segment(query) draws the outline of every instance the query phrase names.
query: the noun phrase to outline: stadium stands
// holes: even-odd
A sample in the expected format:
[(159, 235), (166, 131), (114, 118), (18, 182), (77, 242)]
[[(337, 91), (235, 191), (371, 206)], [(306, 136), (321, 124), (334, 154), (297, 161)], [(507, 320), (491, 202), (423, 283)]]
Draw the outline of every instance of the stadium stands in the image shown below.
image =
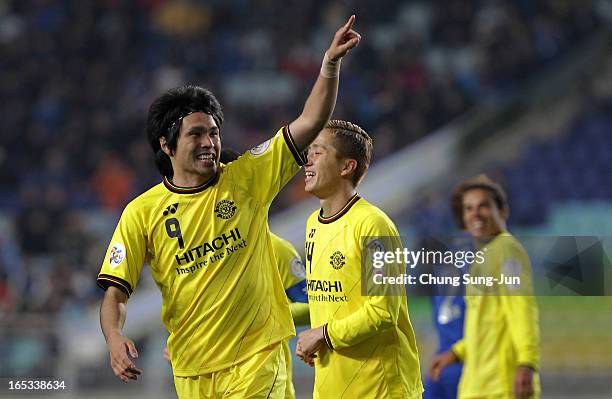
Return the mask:
[[(190, 81), (213, 88), (224, 107), (227, 121), (222, 130), (224, 144), (243, 151), (259, 143), (300, 111), (299, 106), (320, 65), (323, 38), (349, 12), (357, 12), (357, 25), (365, 40), (342, 70), (341, 91), (335, 117), (353, 120), (370, 132), (375, 142), (375, 162), (463, 116), (475, 105), (507, 98), (544, 68), (548, 67), (605, 26), (606, 10), (599, 2), (506, 0), (490, 2), (456, 0), (408, 2), (389, 0), (350, 2), (350, 11), (339, 3), (320, 0), (290, 3), (228, 1), (94, 0), (27, 1), (9, 0), (0, 4), (0, 91), (2, 131), (0, 138), (0, 324), (12, 327), (0, 330), (0, 375), (52, 376), (55, 371), (62, 321), (79, 319), (98, 304), (102, 292), (95, 286), (95, 276), (120, 208), (135, 195), (159, 181), (144, 134), (145, 112), (152, 98), (163, 89)], [(612, 98), (589, 101), (564, 134), (547, 141), (534, 141), (516, 163), (502, 163), (494, 170), (508, 189), (512, 207), (510, 226), (533, 232), (610, 234), (612, 184), (609, 162), (612, 151)], [(402, 222), (422, 234), (453, 231), (446, 197), (452, 182), (407, 211)], [(282, 209), (303, 198), (301, 179), (283, 192), (273, 210)], [(35, 331), (26, 337), (19, 334), (22, 330)], [(99, 378), (95, 368), (91, 380)]]
[[(604, 202), (612, 198), (612, 177), (609, 170), (610, 153), (612, 152), (612, 122), (611, 113), (612, 97), (588, 101), (584, 109), (571, 123), (558, 139), (547, 142), (532, 142), (517, 163), (499, 165), (486, 171), (491, 174), (498, 177), (507, 190), (511, 206), (510, 226), (520, 229), (540, 226), (547, 223), (551, 226), (561, 225), (564, 227), (553, 227), (549, 234), (561, 233), (570, 234), (578, 234), (576, 229), (586, 234), (590, 233), (611, 234), (612, 228), (602, 229), (601, 225), (605, 219), (594, 217), (584, 217), (592, 212), (592, 203), (599, 204), (599, 208), (607, 208)], [(429, 197), (409, 213), (411, 216), (409, 224), (417, 230), (426, 234), (431, 233), (433, 228), (439, 231), (453, 231), (453, 223), (447, 203), (441, 200), (432, 205)], [(552, 211), (568, 203), (573, 205), (572, 210), (566, 213), (571, 220), (560, 221)], [(441, 192), (439, 196), (443, 198), (449, 197)], [(445, 192), (449, 192), (448, 186)]]

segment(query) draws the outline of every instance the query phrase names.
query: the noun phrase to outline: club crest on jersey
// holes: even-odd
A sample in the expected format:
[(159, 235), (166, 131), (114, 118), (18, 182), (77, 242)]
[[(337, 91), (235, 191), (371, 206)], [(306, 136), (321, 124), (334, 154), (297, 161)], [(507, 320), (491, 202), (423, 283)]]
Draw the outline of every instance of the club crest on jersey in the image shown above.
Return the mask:
[(296, 256), (291, 260), (290, 265), (290, 270), (293, 275), (297, 278), (304, 279), (306, 278), (306, 273), (305, 268), (301, 261), (299, 257)]
[(220, 200), (216, 205), (214, 211), (217, 217), (223, 219), (228, 219), (232, 218), (235, 214), (237, 207), (233, 201), (229, 200)]
[(123, 245), (119, 243), (112, 244), (109, 254), (109, 264), (112, 270), (122, 263), (125, 258), (126, 253), (126, 249)]
[(339, 251), (335, 251), (330, 257), (330, 264), (334, 269), (338, 270), (342, 268), (345, 264), (345, 256)]
[(250, 150), (249, 151), (252, 155), (257, 156), (261, 155), (262, 154), (269, 148), (271, 141), (269, 138), (268, 140), (254, 147)]

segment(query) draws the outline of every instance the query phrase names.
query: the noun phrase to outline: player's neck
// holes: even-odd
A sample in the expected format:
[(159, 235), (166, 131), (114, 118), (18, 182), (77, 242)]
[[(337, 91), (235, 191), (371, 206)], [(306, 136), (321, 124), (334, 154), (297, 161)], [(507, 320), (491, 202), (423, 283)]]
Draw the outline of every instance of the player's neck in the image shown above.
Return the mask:
[(336, 190), (330, 195), (325, 198), (320, 198), (320, 202), (321, 208), (323, 212), (323, 217), (328, 217), (332, 216), (340, 211), (349, 201), (356, 193), (356, 188), (351, 186), (343, 185), (337, 190)]
[(203, 185), (212, 179), (215, 175), (209, 176), (200, 175), (194, 174), (175, 174), (171, 180), (172, 184), (179, 187), (184, 187), (188, 188), (193, 187), (198, 187)]
[(507, 232), (505, 224), (504, 224), (500, 230), (492, 232), (490, 235), (479, 237), (473, 237), (474, 243), (475, 243), (475, 247), (479, 249), (485, 246), (495, 239), (500, 235), (505, 232)]

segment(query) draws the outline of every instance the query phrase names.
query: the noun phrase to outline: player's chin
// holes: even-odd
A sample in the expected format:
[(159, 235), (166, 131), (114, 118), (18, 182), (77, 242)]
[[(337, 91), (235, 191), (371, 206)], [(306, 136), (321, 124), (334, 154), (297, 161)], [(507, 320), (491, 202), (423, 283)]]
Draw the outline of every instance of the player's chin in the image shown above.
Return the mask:
[(492, 237), (492, 236), (490, 233), (490, 232), (483, 230), (472, 230), (474, 231), (469, 231), (469, 234), (473, 237), (477, 239), (488, 239)]
[(314, 194), (313, 191), (315, 190), (315, 186), (314, 182), (307, 180), (304, 187), (305, 191), (309, 193)]
[(216, 163), (212, 162), (210, 162), (210, 163), (202, 165), (198, 165), (197, 170), (198, 172), (201, 176), (210, 177), (214, 176), (217, 172), (218, 168)]
[(471, 237), (477, 238), (481, 238), (483, 235), (482, 231), (478, 230), (468, 230), (468, 234), (469, 233)]

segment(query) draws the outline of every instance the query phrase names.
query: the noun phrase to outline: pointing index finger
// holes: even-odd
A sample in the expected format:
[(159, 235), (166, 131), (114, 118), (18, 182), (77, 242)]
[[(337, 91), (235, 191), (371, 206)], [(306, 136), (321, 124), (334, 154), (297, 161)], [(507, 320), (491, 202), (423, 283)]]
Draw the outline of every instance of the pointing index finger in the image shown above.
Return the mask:
[(351, 30), (353, 25), (356, 18), (355, 14), (352, 14), (349, 18), (346, 24), (344, 25), (343, 30), (345, 32), (347, 32)]

